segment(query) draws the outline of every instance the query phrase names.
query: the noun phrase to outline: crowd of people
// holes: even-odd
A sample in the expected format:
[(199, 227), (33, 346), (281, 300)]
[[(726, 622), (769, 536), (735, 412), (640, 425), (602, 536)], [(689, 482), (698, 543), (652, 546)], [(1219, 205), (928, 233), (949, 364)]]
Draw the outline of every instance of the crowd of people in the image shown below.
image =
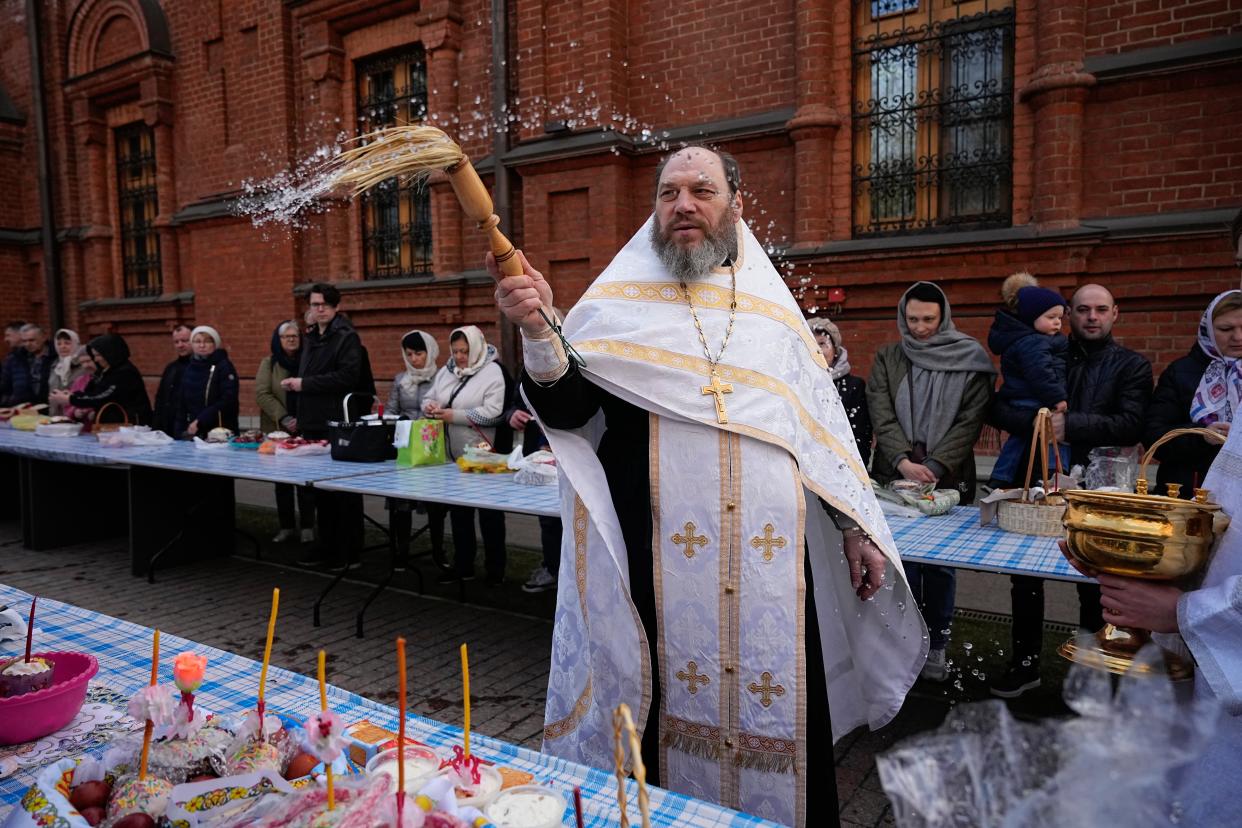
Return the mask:
[[(1173, 429), (1199, 425), (1226, 434), (1242, 396), (1242, 290), (1222, 293), (1204, 310), (1194, 345), (1164, 370), (1154, 389), (1151, 362), (1111, 337), (1120, 311), (1108, 289), (1096, 284), (1083, 285), (1069, 301), (1023, 272), (1005, 279), (986, 347), (954, 326), (949, 298), (939, 285), (919, 281), (903, 293), (897, 308), (898, 341), (877, 350), (867, 382), (853, 374), (840, 327), (825, 318), (808, 320), (846, 410), (860, 457), (878, 484), (901, 480), (958, 491), (961, 503), (972, 503), (978, 486), (974, 449), (985, 424), (1009, 435), (986, 485), (998, 488), (1024, 484), (1036, 410), (1047, 407), (1063, 452), (1061, 465), (1088, 464), (1091, 449), (1149, 444)], [(83, 345), (75, 330), (58, 329), (50, 339), (38, 324), (12, 321), (5, 328), (7, 354), (0, 375), (0, 404), (47, 403), (49, 413), (79, 420), (149, 424), (177, 439), (189, 439), (218, 427), (239, 429), (240, 377), (216, 328), (180, 325), (170, 332), (175, 358), (163, 369), (153, 405), (121, 335), (105, 333)], [(376, 390), (367, 349), (340, 307), (341, 293), (329, 284), (314, 285), (304, 320), (282, 320), (272, 332), (270, 353), (257, 366), (254, 391), (262, 430), (316, 439), (327, 438), (329, 421), (370, 411)], [(448, 459), (480, 439), (507, 453), (521, 432), (527, 454), (548, 445), (511, 377), (478, 327), (466, 326), (452, 331), (444, 364), (435, 337), (421, 330), (408, 331), (398, 343), (405, 369), (392, 379), (386, 410), (393, 415), (444, 421)], [(484, 577), (489, 585), (503, 581), (506, 563), (505, 519), (502, 511), (389, 500), (391, 526), (399, 538), (409, 538), (414, 511), (427, 515), (433, 559), (442, 566), (444, 583), (475, 579), (476, 521), (482, 535)], [(272, 541), (304, 543), (300, 564), (357, 566), (363, 536), (361, 496), (276, 484), (279, 530)], [(1044, 600), (1042, 579), (1014, 575), (1011, 587), (1014, 617), (1011, 668), (992, 685), (994, 694), (1011, 698), (1038, 686)], [(955, 603), (955, 572), (949, 567), (907, 563), (907, 575), (930, 631), (931, 650), (922, 676), (938, 682), (949, 676), (945, 655)], [(1185, 498), (1204, 477), (1219, 448), (1197, 436), (1183, 436), (1160, 448), (1156, 493), (1175, 483)], [(542, 518), (543, 561), (523, 587), (533, 593), (557, 588), (562, 521)], [(1098, 586), (1079, 584), (1081, 628), (1092, 630), (1102, 625)], [(445, 517), (452, 526), (454, 560), (444, 554)], [(999, 382), (989, 350), (1000, 360)]]
[[(49, 414), (85, 422), (146, 424), (177, 439), (192, 439), (218, 427), (239, 431), (240, 376), (214, 327), (178, 325), (170, 333), (175, 358), (163, 368), (152, 406), (141, 374), (131, 362), (123, 336), (104, 333), (83, 346), (76, 331), (59, 329), (50, 342), (39, 324), (14, 321), (5, 326), (7, 353), (0, 368), (0, 405), (47, 404)], [(256, 367), (254, 392), (262, 433), (327, 439), (329, 421), (355, 418), (372, 410), (376, 391), (369, 354), (347, 316), (339, 312), (341, 294), (332, 284), (313, 285), (304, 320), (282, 320), (272, 333), (270, 351)], [(448, 361), (440, 362), (440, 348), (432, 334), (414, 329), (399, 340), (405, 369), (393, 378), (385, 411), (399, 417), (438, 419), (445, 424), (447, 459), (455, 459), (465, 446), (485, 439), (496, 451), (511, 451), (514, 433), (529, 432), (524, 445), (528, 453), (547, 445), (517, 393), (514, 379), (497, 360), (497, 352), (477, 326), (464, 326), (450, 333)], [(275, 484), (279, 529), (272, 542), (304, 544), (298, 563), (311, 566), (358, 565), (363, 535), (362, 496), (313, 490), (305, 486)], [(477, 548), (475, 516), (483, 537), (485, 578), (490, 585), (503, 582), (506, 563), (505, 521), (502, 511), (389, 499), (390, 525), (399, 538), (409, 539), (414, 511), (427, 514), (433, 559), (444, 569), (442, 583), (473, 580)], [(559, 561), (560, 520), (542, 518), (544, 565), (535, 570), (525, 587), (530, 593), (554, 589)], [(452, 527), (454, 558), (448, 562), (443, 549), (446, 516)], [(408, 543), (402, 543), (398, 568), (407, 566)]]

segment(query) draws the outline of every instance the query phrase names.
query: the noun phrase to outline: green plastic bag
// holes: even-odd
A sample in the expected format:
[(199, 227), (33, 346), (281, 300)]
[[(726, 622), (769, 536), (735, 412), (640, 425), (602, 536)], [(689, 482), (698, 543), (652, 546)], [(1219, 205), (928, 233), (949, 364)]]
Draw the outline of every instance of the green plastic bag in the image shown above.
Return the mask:
[(447, 463), (444, 428), (443, 421), (431, 419), (411, 420), (405, 447), (400, 444), (401, 424), (398, 425), (397, 465), (411, 467), (442, 464)]

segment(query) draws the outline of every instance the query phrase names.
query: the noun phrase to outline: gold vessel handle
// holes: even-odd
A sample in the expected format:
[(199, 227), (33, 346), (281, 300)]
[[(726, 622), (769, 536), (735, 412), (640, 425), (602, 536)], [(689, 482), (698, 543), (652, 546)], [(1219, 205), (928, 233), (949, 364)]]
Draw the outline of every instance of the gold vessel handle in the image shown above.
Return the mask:
[(1226, 436), (1217, 431), (1208, 428), (1198, 427), (1174, 429), (1164, 434), (1147, 449), (1141, 461), (1139, 477), (1136, 481), (1136, 493), (1146, 495), (1148, 486), (1147, 468), (1159, 448), (1166, 443), (1181, 436), (1197, 435), (1223, 446), (1226, 441)]

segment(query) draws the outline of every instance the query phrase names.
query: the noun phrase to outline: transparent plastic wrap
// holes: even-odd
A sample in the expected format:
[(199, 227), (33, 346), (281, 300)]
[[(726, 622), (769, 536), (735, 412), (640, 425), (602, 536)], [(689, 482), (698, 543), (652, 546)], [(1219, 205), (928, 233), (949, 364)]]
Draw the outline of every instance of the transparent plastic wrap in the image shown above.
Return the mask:
[(559, 474), (555, 459), (550, 451), (540, 450), (526, 456), (521, 455), (520, 447), (510, 454), (508, 461), (508, 466), (516, 471), (514, 482), (519, 484), (540, 486), (547, 485), (557, 485)]
[[(878, 772), (899, 828), (1030, 828), (1116, 825), (1128, 828), (1154, 828), (1175, 823), (1177, 808), (1170, 779), (1201, 752), (1212, 735), (1218, 713), (1216, 705), (1176, 700), (1173, 686), (1167, 679), (1125, 676), (1114, 695), (1110, 674), (1076, 663), (1065, 682), (1064, 697), (1078, 717), (1025, 723), (1015, 720), (999, 699), (955, 707), (938, 730), (909, 739), (877, 757)], [(1163, 660), (1158, 647), (1149, 646), (1135, 660), (1149, 665)]]
[[(234, 734), (225, 721), (217, 716), (210, 716), (201, 728), (190, 738), (152, 739), (148, 762), (149, 774), (179, 784), (202, 774), (215, 773), (214, 768), (223, 758), (229, 745), (234, 740)], [(122, 772), (137, 767), (142, 745), (142, 733), (138, 732), (117, 741), (113, 746), (115, 761)]]
[(1134, 492), (1138, 463), (1141, 457), (1138, 447), (1098, 447), (1090, 450), (1088, 464), (1083, 482), (1084, 488), (1094, 490)]

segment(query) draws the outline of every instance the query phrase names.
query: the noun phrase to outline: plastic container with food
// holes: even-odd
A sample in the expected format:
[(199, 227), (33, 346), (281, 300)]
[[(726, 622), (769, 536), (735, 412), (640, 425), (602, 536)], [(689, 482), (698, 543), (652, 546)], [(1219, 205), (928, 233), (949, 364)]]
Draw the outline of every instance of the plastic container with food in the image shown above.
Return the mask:
[[(440, 770), (441, 758), (428, 747), (407, 745), (404, 749), (405, 782), (407, 791), (417, 789), (421, 781), (436, 774)], [(391, 790), (396, 791), (398, 772), (397, 748), (393, 748), (379, 752), (366, 763), (366, 776), (375, 776), (381, 773), (388, 774), (392, 778)]]
[(485, 810), (485, 815), (498, 828), (557, 828), (562, 825), (568, 803), (561, 794), (549, 787), (535, 784), (514, 787), (501, 791)]
[[(478, 769), (480, 773), (480, 780), (477, 784), (463, 785), (459, 783), (456, 787), (457, 803), (459, 807), (471, 806), (483, 811), (496, 797), (503, 785), (503, 778), (500, 773), (495, 767), (488, 765), (481, 765)], [(453, 769), (446, 769), (445, 771), (426, 777), (422, 780), (423, 784), (431, 780), (449, 774)]]

